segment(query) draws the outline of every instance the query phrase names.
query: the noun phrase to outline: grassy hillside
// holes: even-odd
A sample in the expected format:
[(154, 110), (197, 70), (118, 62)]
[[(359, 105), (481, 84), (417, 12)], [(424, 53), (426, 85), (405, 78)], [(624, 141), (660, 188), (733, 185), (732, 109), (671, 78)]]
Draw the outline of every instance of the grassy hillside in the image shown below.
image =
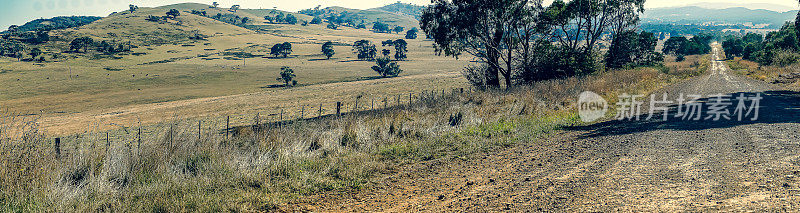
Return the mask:
[[(72, 38), (87, 36), (101, 40), (129, 41), (138, 46), (147, 45), (176, 44), (183, 41), (188, 41), (190, 36), (193, 36), (195, 32), (211, 37), (220, 36), (226, 36), (244, 34), (253, 34), (254, 32), (246, 29), (228, 24), (205, 17), (194, 15), (182, 10), (181, 15), (174, 19), (162, 22), (157, 22), (147, 21), (148, 16), (164, 16), (169, 9), (177, 8), (181, 8), (181, 6), (200, 5), (196, 4), (179, 4), (181, 5), (159, 7), (157, 8), (141, 8), (132, 13), (128, 11), (119, 12), (87, 25), (76, 28), (53, 32), (53, 34), (64, 38), (68, 41)], [(221, 12), (225, 12), (218, 9), (216, 9)]]

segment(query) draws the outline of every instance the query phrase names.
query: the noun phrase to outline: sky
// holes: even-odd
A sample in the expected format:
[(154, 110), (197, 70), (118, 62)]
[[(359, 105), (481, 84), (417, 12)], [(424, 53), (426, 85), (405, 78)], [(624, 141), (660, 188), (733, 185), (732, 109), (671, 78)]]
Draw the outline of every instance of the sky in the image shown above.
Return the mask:
[[(144, 7), (165, 5), (186, 2), (192, 2), (210, 4), (213, 0), (0, 0), (0, 29), (5, 29), (12, 25), (21, 25), (28, 21), (39, 18), (49, 18), (57, 16), (82, 15), (95, 16), (105, 16), (113, 12), (127, 9), (129, 4), (133, 4)], [(278, 7), (276, 8), (287, 11), (295, 11), (320, 5), (324, 7), (331, 6), (339, 6), (357, 9), (365, 9), (378, 7), (397, 2), (397, 0), (216, 0), (222, 7), (229, 7), (234, 4), (240, 4), (242, 8), (263, 9)], [(683, 6), (703, 2), (717, 2), (729, 4), (757, 4), (764, 3), (784, 6), (789, 10), (798, 8), (797, 0), (647, 0), (646, 4), (647, 8)], [(400, 2), (421, 5), (428, 5), (431, 0), (400, 0)]]

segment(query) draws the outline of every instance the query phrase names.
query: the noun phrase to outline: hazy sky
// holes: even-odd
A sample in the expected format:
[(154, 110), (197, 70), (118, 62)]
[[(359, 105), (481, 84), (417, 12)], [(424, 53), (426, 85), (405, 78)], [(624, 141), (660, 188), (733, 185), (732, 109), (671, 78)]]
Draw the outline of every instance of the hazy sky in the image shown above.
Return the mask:
[[(169, 4), (185, 2), (193, 2), (209, 4), (214, 0), (0, 0), (0, 29), (5, 29), (10, 25), (15, 24), (20, 25), (35, 18), (48, 18), (56, 16), (73, 15), (81, 15), (104, 16), (112, 12), (125, 10), (129, 4), (135, 4), (141, 6), (159, 6)], [(276, 7), (282, 10), (295, 11), (320, 5), (324, 6), (341, 6), (350, 8), (363, 9), (372, 8), (396, 2), (398, 0), (217, 0), (224, 8), (234, 4), (240, 4), (244, 8), (271, 8)], [(647, 0), (647, 8), (681, 6), (702, 2), (720, 2), (741, 4), (746, 3), (764, 3), (782, 5), (790, 9), (798, 8), (797, 0)], [(400, 2), (422, 5), (429, 4), (431, 0), (401, 0)]]

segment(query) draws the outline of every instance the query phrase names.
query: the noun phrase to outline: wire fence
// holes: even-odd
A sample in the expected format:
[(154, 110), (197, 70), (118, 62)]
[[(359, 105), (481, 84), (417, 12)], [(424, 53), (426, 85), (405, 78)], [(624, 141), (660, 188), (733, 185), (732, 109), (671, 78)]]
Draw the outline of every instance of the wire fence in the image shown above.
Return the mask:
[[(180, 119), (178, 118), (168, 119), (164, 122), (152, 124), (143, 124), (139, 123), (129, 126), (96, 122), (89, 126), (112, 125), (120, 127), (106, 131), (91, 131), (92, 127), (87, 127), (87, 133), (53, 137), (49, 140), (54, 154), (57, 159), (91, 145), (90, 150), (126, 148), (130, 151), (138, 151), (143, 141), (152, 141), (167, 140), (171, 143), (177, 143), (172, 140), (185, 140), (193, 138), (197, 141), (203, 140), (228, 139), (246, 131), (259, 131), (269, 128), (278, 127), (300, 121), (314, 120), (332, 117), (336, 118), (345, 115), (357, 115), (361, 113), (408, 109), (416, 105), (445, 100), (449, 98), (472, 93), (472, 89), (458, 88), (446, 88), (448, 89), (422, 91), (414, 93), (402, 93), (388, 94), (381, 96), (366, 96), (360, 95), (348, 100), (320, 102), (313, 104), (302, 104), (285, 107), (277, 107), (265, 109), (252, 113), (236, 114), (197, 118)], [(0, 121), (0, 141), (12, 141), (12, 138), (23, 138), (31, 131), (42, 131), (28, 125), (36, 125), (35, 121), (24, 121), (21, 125), (17, 123), (18, 132), (9, 135), (9, 122)]]

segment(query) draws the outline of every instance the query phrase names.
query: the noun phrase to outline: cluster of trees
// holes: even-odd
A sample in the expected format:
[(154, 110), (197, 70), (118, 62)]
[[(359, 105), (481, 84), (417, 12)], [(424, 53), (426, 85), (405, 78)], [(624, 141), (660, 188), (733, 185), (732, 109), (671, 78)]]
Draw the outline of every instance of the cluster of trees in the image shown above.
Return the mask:
[(241, 17), (237, 15), (231, 14), (223, 14), (217, 13), (216, 15), (211, 17), (213, 19), (234, 25), (241, 26), (245, 25), (251, 22), (251, 19), (247, 17)]
[(288, 57), (292, 52), (292, 44), (288, 42), (285, 42), (280, 44), (276, 44), (271, 48), (271, 52), (270, 54), (275, 56), (276, 57), (280, 56), (284, 58)]
[(264, 18), (271, 23), (281, 23), (294, 25), (298, 23), (298, 19), (292, 14), (284, 14), (283, 12), (279, 12), (276, 16), (265, 16)]
[(603, 65), (598, 46), (598, 42), (606, 35), (613, 35), (615, 44), (611, 44), (617, 49), (609, 61), (616, 63), (628, 62), (634, 65), (656, 57), (635, 58), (628, 60), (619, 60), (615, 58), (648, 52), (646, 55), (653, 55), (654, 49), (637, 47), (632, 50), (633, 45), (622, 44), (618, 42), (649, 42), (649, 39), (640, 39), (641, 34), (626, 33), (637, 25), (639, 16), (644, 10), (644, 0), (572, 0), (568, 2), (556, 0), (546, 8), (540, 0), (433, 0), (432, 4), (425, 9), (420, 18), (420, 24), (426, 35), (434, 41), (437, 53), (459, 58), (464, 52), (484, 63), (478, 66), (468, 67), (464, 72), (465, 77), (473, 84), (481, 88), (497, 88), (501, 86), (501, 75), (508, 89), (514, 85), (530, 83), (534, 81), (590, 73), (601, 69)]
[(800, 41), (798, 41), (798, 31), (795, 24), (787, 23), (778, 31), (768, 33), (765, 37), (759, 34), (749, 33), (741, 37), (729, 36), (722, 42), (722, 44), (728, 58), (738, 57), (742, 57), (747, 60), (755, 61), (763, 65), (774, 65), (785, 66), (797, 63), (800, 57), (797, 53), (800, 49)]
[(620, 34), (615, 36), (605, 58), (607, 67), (612, 68), (621, 68), (629, 66), (653, 66), (659, 64), (664, 60), (664, 56), (660, 53), (654, 51), (657, 45), (658, 41), (655, 34), (643, 31), (639, 33), (632, 30), (627, 30)]
[(175, 19), (182, 14), (179, 13), (181, 12), (176, 9), (171, 9), (165, 13), (167, 15), (163, 16), (159, 16), (147, 15), (149, 16), (145, 19), (148, 21), (155, 22), (161, 22), (170, 19)]
[(374, 32), (381, 33), (399, 33), (404, 32), (405, 28), (401, 26), (396, 26), (392, 27), (384, 23), (378, 21), (374, 23), (372, 29)]
[(682, 36), (678, 36), (670, 37), (664, 44), (662, 51), (664, 54), (668, 54), (677, 55), (679, 59), (683, 58), (682, 56), (692, 55), (707, 54), (711, 52), (711, 48), (708, 44), (715, 39), (713, 35), (701, 33), (694, 36), (690, 39)]
[[(387, 47), (394, 47), (395, 51), (395, 55), (394, 53), (395, 60), (401, 61), (406, 59), (407, 57), (407, 51), (408, 53), (407, 47), (408, 43), (404, 40), (402, 39), (398, 39), (396, 40), (387, 40), (382, 42), (382, 46)], [(389, 58), (391, 53), (391, 50), (387, 49), (383, 49), (382, 52), (383, 53), (384, 57)]]
[(48, 19), (37, 19), (29, 22), (21, 26), (13, 25), (9, 28), (9, 33), (12, 33), (12, 29), (18, 32), (41, 31), (48, 31), (78, 27), (89, 24), (102, 18), (103, 17), (87, 16), (62, 16)]

